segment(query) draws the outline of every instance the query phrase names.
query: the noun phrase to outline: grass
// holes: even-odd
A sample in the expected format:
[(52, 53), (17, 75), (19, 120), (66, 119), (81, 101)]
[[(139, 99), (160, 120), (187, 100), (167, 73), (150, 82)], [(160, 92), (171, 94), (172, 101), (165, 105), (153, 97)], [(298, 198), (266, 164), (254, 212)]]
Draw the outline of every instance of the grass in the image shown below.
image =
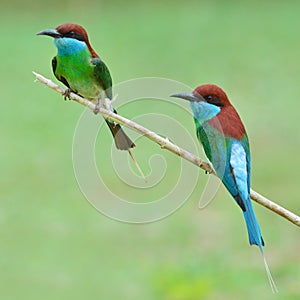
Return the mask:
[[(202, 83), (213, 82), (224, 88), (245, 122), (251, 142), (252, 158), (252, 187), (258, 191), (299, 214), (300, 206), (298, 199), (299, 167), (298, 150), (300, 146), (299, 129), (299, 53), (300, 43), (297, 37), (300, 23), (298, 16), (300, 5), (297, 1), (244, 3), (232, 1), (146, 3), (117, 1), (113, 3), (91, 1), (53, 2), (49, 5), (21, 1), (2, 5), (0, 23), (2, 27), (1, 72), (2, 105), (1, 110), (1, 189), (0, 230), (1, 236), (0, 259), (0, 299), (83, 299), (230, 299), (234, 298), (293, 299), (299, 297), (299, 230), (293, 225), (263, 208), (255, 205), (266, 244), (265, 250), (270, 267), (280, 292), (279, 296), (273, 296), (268, 285), (259, 250), (248, 245), (244, 222), (238, 208), (222, 187), (215, 200), (202, 212), (196, 208), (207, 177), (200, 171), (197, 185), (188, 201), (172, 215), (158, 222), (140, 225), (126, 224), (110, 219), (94, 210), (81, 193), (73, 173), (72, 158), (72, 141), (75, 127), (83, 110), (79, 105), (62, 101), (60, 96), (33, 82), (32, 69), (52, 78), (50, 60), (56, 51), (50, 39), (34, 36), (36, 32), (69, 21), (80, 23), (88, 29), (92, 44), (110, 68), (115, 83), (146, 76), (169, 78), (193, 87)], [(160, 161), (148, 161), (152, 154), (163, 155), (167, 166), (166, 173), (161, 182), (149, 189), (130, 189), (115, 175), (110, 162), (111, 138), (107, 130), (102, 128), (97, 141), (97, 162), (108, 186), (127, 200), (147, 203), (164, 195), (178, 180), (181, 166), (178, 158), (162, 151), (143, 138), (139, 139), (135, 154), (145, 170), (159, 177), (164, 170)], [(186, 132), (194, 136), (194, 126), (191, 116), (182, 109), (169, 103), (142, 100), (126, 105), (120, 94), (117, 105), (121, 114), (132, 118), (147, 114), (139, 120), (184, 146)], [(166, 115), (151, 124), (151, 117), (160, 114)], [(166, 118), (178, 120), (171, 125)], [(177, 126), (178, 122), (183, 124), (184, 132)], [(120, 156), (127, 162), (127, 156), (120, 152)], [(126, 173), (127, 164), (120, 170)], [(191, 167), (191, 174), (199, 174)]]

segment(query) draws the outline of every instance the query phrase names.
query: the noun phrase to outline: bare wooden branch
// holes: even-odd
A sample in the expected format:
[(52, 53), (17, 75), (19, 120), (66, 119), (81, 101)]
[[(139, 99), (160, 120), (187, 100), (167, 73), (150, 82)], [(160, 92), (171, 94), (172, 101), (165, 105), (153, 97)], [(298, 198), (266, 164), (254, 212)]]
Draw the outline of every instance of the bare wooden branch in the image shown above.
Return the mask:
[[(169, 141), (169, 140), (158, 135), (154, 132), (136, 123), (110, 111), (104, 108), (100, 108), (99, 113), (105, 117), (110, 119), (115, 122), (127, 127), (141, 134), (156, 143), (159, 144), (162, 149), (166, 149), (192, 163), (207, 172), (216, 175), (214, 171), (209, 164), (193, 154), (183, 149)], [(269, 209), (275, 213), (281, 216), (294, 224), (300, 227), (300, 217), (272, 201), (263, 196), (251, 189), (251, 199), (263, 206)], [(57, 85), (50, 80), (35, 72), (32, 73), (36, 76), (36, 80), (42, 83), (61, 94), (64, 95), (65, 89)], [(89, 108), (94, 112), (95, 104), (71, 92), (69, 98)]]

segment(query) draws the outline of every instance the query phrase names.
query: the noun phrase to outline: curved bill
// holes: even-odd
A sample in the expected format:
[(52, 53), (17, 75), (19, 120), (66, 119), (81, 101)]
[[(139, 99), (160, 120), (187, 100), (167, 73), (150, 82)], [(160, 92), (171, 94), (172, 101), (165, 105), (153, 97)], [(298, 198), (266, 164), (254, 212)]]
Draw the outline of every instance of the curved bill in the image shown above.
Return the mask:
[(54, 38), (58, 38), (63, 36), (55, 29), (46, 29), (48, 30), (44, 30), (37, 33), (37, 35), (45, 35), (50, 36)]
[(202, 101), (202, 99), (198, 97), (191, 93), (176, 93), (178, 94), (174, 94), (170, 95), (170, 97), (174, 97), (183, 99), (187, 100), (191, 102), (197, 102)]

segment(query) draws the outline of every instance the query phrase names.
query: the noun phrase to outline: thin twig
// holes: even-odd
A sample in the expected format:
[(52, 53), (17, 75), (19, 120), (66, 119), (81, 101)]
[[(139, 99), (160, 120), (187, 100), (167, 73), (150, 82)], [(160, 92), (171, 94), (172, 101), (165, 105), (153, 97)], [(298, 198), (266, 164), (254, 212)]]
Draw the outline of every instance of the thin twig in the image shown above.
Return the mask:
[[(105, 117), (110, 119), (115, 122), (125, 126), (141, 134), (156, 143), (160, 145), (162, 149), (166, 149), (194, 164), (202, 169), (208, 173), (216, 175), (210, 164), (204, 161), (198, 157), (194, 155), (174, 144), (167, 139), (163, 138), (152, 131), (134, 122), (127, 119), (104, 108), (100, 108), (99, 113)], [(300, 227), (300, 217), (286, 209), (263, 196), (251, 189), (251, 193), (250, 195), (251, 199), (293, 223), (294, 224)], [(65, 89), (57, 85), (50, 80), (37, 73), (33, 72), (37, 80), (52, 89), (63, 95), (65, 94)], [(71, 92), (69, 98), (89, 108), (94, 112), (95, 104)]]

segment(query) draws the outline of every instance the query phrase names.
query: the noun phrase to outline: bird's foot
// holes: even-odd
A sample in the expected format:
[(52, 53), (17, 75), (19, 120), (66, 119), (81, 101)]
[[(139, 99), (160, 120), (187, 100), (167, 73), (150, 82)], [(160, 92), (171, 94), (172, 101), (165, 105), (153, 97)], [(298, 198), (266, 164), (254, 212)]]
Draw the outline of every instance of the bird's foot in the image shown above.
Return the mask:
[(99, 112), (101, 107), (101, 100), (99, 97), (97, 104), (95, 105), (95, 109), (93, 111), (96, 116)]
[(210, 169), (204, 170), (205, 174), (208, 175), (206, 174), (210, 175), (214, 173), (213, 168), (208, 164), (207, 164)]
[(67, 88), (63, 94), (65, 102), (68, 98), (68, 100), (71, 100), (70, 95), (71, 92), (76, 94), (78, 93), (74, 90), (70, 88)]
[(104, 98), (104, 100), (103, 105), (106, 110), (110, 111), (114, 111), (113, 107), (112, 109), (112, 105), (116, 100), (118, 95), (116, 94), (112, 99), (106, 98)]
[(108, 98), (104, 98), (103, 102), (103, 106), (106, 110), (111, 111), (113, 110), (111, 106), (111, 100)]

